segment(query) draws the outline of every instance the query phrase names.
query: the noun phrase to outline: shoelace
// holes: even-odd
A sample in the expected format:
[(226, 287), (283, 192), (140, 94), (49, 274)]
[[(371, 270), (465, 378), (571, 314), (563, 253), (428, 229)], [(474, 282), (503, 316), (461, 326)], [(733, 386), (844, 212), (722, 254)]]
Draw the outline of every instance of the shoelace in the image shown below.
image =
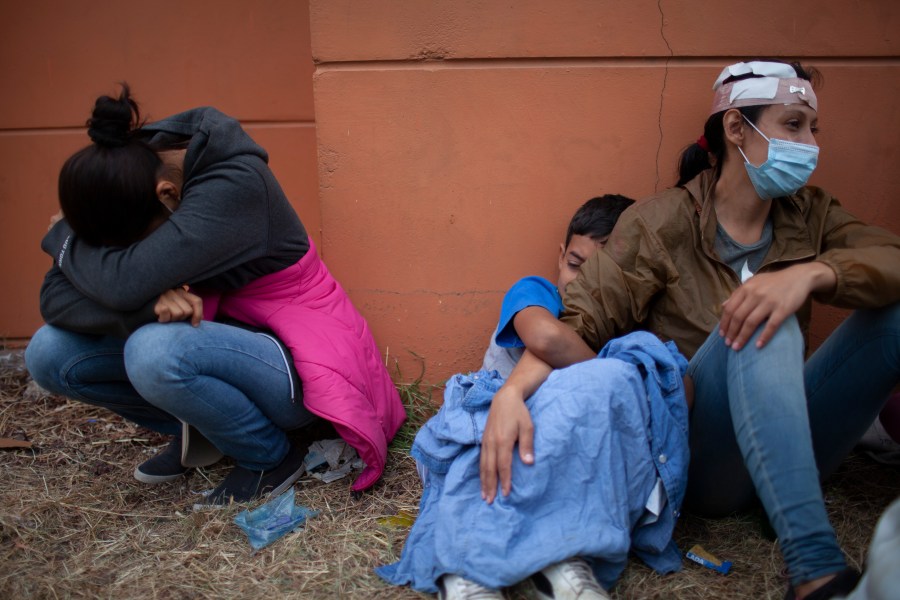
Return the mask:
[(606, 596), (606, 592), (595, 580), (590, 566), (586, 562), (576, 559), (564, 562), (564, 569), (569, 573), (576, 588), (576, 593), (580, 593), (585, 590), (593, 591)]

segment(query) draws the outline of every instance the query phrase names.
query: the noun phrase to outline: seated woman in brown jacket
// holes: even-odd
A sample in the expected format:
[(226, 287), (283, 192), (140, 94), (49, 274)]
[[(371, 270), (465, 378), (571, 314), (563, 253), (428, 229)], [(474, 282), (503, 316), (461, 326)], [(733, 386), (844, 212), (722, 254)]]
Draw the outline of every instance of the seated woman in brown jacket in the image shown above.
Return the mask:
[[(675, 343), (689, 359), (695, 394), (690, 426), (691, 462), (685, 506), (706, 515), (723, 515), (749, 507), (758, 496), (778, 537), (792, 583), (786, 597), (816, 599), (845, 594), (860, 576), (846, 564), (825, 510), (819, 479), (831, 473), (876, 416), (900, 377), (900, 237), (856, 219), (825, 191), (805, 184), (816, 165), (817, 100), (811, 84), (817, 77), (797, 64), (757, 61), (727, 66), (715, 83), (713, 105), (702, 137), (682, 155), (678, 186), (636, 204), (623, 214), (604, 249), (583, 264), (579, 277), (565, 288), (563, 322), (576, 330), (583, 341), (565, 337), (555, 353), (526, 354), (493, 400), (481, 454), (482, 491), (489, 502), (500, 491), (510, 493), (511, 455), (517, 442), (522, 460), (533, 455), (530, 417), (523, 403), (552, 370), (592, 357), (608, 340), (638, 327)], [(811, 357), (805, 358), (811, 300), (856, 309)]]

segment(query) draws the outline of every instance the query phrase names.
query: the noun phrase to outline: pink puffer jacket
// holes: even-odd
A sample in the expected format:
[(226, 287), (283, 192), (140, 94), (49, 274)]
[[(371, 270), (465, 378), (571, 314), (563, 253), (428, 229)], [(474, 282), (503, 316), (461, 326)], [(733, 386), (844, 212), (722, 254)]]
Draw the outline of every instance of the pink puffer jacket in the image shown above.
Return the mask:
[(365, 319), (360, 315), (341, 286), (330, 273), (310, 241), (310, 249), (300, 261), (284, 270), (262, 277), (239, 289), (217, 296), (203, 295), (205, 318), (228, 316), (250, 325), (269, 329), (289, 347), (303, 387), (303, 402), (308, 410), (332, 422), (343, 439), (356, 450), (367, 466), (352, 485), (352, 490), (363, 490), (374, 484), (381, 476), (385, 467), (387, 446), (407, 416), (397, 390), (389, 376)]

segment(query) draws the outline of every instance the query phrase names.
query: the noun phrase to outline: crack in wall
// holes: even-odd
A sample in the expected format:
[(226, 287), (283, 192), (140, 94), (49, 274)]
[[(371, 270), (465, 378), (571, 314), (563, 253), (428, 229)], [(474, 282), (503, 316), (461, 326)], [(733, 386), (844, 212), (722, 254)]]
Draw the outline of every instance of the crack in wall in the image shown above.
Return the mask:
[(664, 101), (664, 94), (666, 89), (668, 73), (669, 63), (674, 55), (672, 48), (667, 39), (664, 31), (665, 25), (665, 16), (662, 7), (662, 0), (658, 0), (657, 5), (660, 16), (660, 35), (668, 50), (669, 54), (665, 61), (664, 68), (664, 73), (660, 95), (658, 118), (659, 139), (656, 153), (655, 168), (655, 172), (656, 178), (654, 186), (654, 192), (659, 192), (660, 174), (660, 156), (663, 140), (663, 135), (662, 117)]

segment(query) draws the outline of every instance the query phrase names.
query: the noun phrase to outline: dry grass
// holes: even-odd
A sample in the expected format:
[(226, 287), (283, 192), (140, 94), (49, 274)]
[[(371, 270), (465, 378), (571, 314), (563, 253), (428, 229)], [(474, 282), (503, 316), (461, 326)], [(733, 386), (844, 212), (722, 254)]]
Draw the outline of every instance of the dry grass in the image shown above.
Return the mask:
[[(415, 514), (421, 490), (412, 460), (406, 455), (413, 426), (392, 446), (388, 470), (375, 489), (354, 500), (345, 479), (328, 485), (306, 478), (297, 487), (297, 502), (321, 512), (304, 527), (254, 555), (232, 518), (242, 507), (194, 512), (195, 491), (209, 488), (222, 477), (228, 465), (196, 471), (176, 484), (145, 486), (131, 478), (133, 467), (163, 444), (163, 439), (103, 411), (45, 394), (31, 387), (17, 354), (0, 351), (0, 436), (33, 441), (33, 450), (0, 450), (0, 598), (386, 598), (397, 599), (425, 597), (406, 588), (387, 587), (373, 572), (373, 567), (397, 558), (407, 531), (379, 522), (403, 510)], [(684, 550), (697, 543), (735, 564), (727, 578), (687, 562), (682, 574), (660, 577), (633, 559), (614, 594), (614, 598), (781, 598), (784, 588), (778, 547), (760, 534), (759, 518), (750, 516), (714, 521), (685, 517), (677, 529), (677, 540)], [(876, 518), (900, 490), (899, 471), (853, 455), (826, 488), (832, 517), (851, 562), (861, 567)], [(415, 386), (403, 389), (406, 401), (416, 405), (418, 420), (427, 416), (427, 391)]]

